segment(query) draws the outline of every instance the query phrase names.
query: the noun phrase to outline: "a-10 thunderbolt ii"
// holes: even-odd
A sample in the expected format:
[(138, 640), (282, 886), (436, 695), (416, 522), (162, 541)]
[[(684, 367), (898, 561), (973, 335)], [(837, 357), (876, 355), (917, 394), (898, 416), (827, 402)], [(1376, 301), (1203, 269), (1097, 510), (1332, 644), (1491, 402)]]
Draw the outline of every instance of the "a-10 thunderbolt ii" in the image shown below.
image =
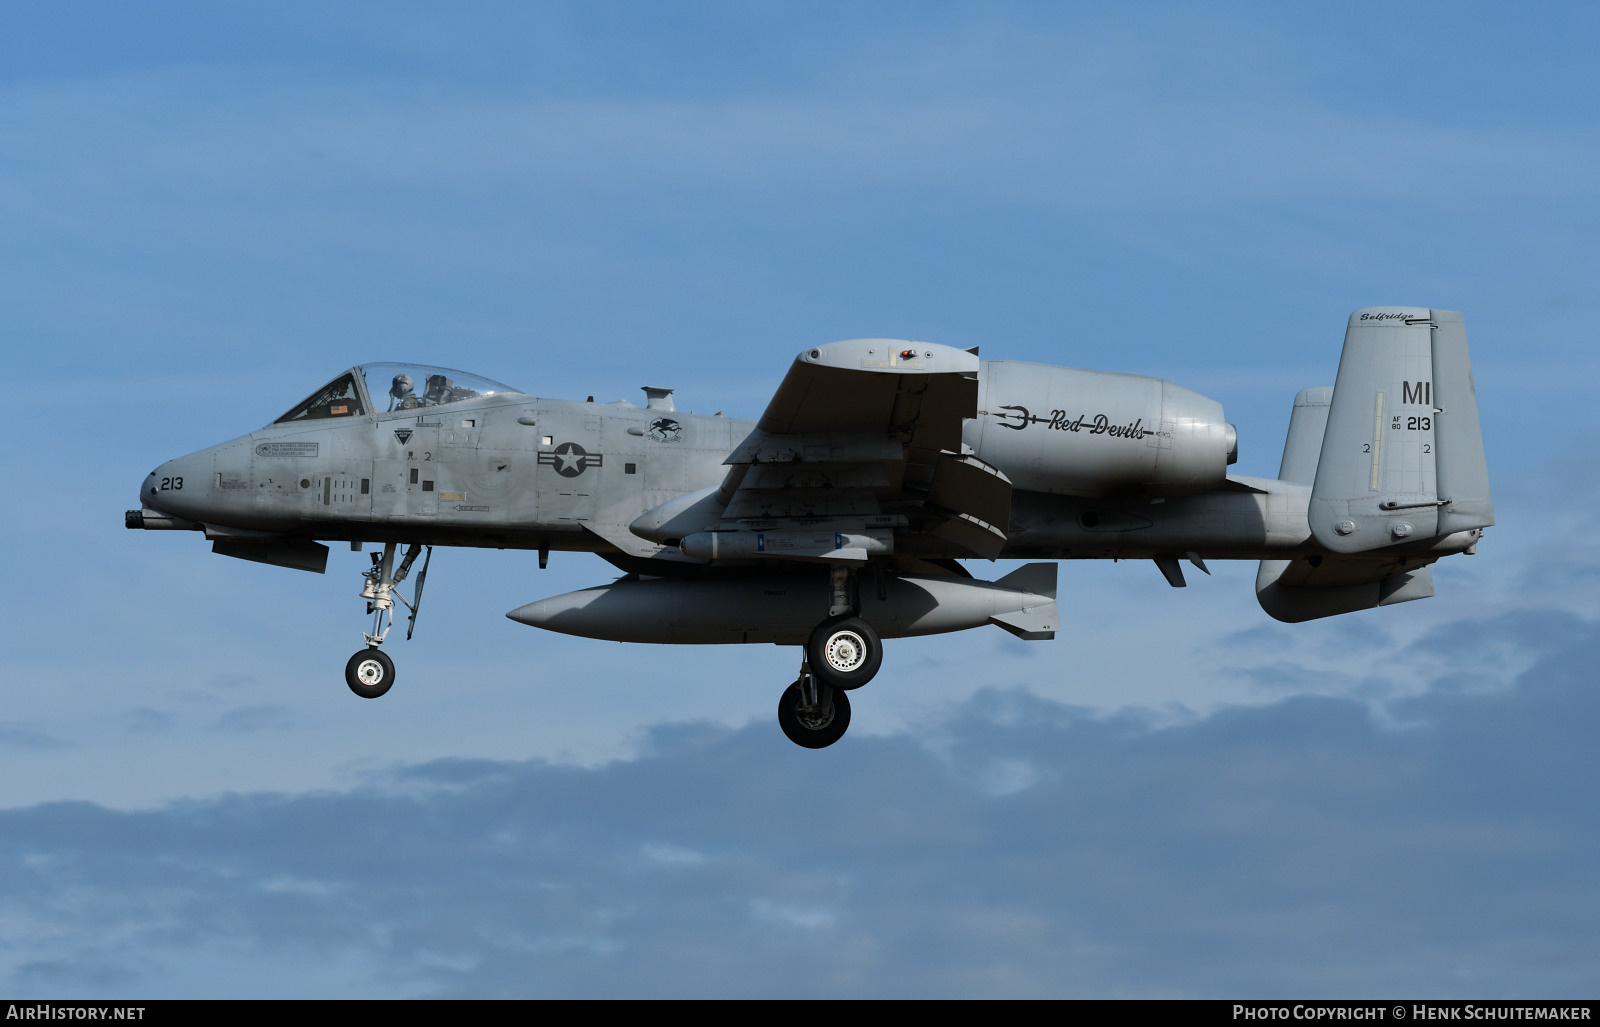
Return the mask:
[[(780, 697), (779, 725), (799, 745), (818, 749), (841, 738), (851, 717), (848, 693), (879, 673), (883, 640), (995, 625), (1025, 640), (1052, 639), (1058, 627), (1055, 562), (1032, 562), (992, 582), (971, 576), (962, 559), (1151, 559), (1171, 586), (1184, 586), (1182, 562), (1260, 560), (1256, 592), (1267, 614), (1291, 623), (1432, 596), (1431, 564), (1446, 554), (1470, 553), (1494, 518), (1462, 315), (1416, 307), (1374, 307), (1351, 314), (1335, 386), (1306, 389), (1295, 400), (1278, 480), (1229, 475), (1238, 442), (1219, 402), (1160, 379), (978, 357), (978, 352), (904, 340), (856, 339), (808, 348), (796, 357), (758, 421), (677, 412), (670, 390), (646, 388), (647, 405), (546, 400), (474, 375), (433, 367), (368, 363), (343, 372), (265, 428), (163, 464), (144, 480), (129, 528), (198, 530), (224, 555), (322, 573), (329, 540), (376, 547), (360, 593), (374, 624), (345, 670), (350, 689), (371, 699), (387, 692), (396, 673), (382, 646), (400, 599), (414, 622), (433, 546), (517, 548), (595, 552), (625, 573), (612, 582), (530, 603), (507, 615), (523, 624), (604, 640), (683, 644), (770, 643), (802, 647), (799, 675)], [(426, 548), (410, 601), (397, 589)]]

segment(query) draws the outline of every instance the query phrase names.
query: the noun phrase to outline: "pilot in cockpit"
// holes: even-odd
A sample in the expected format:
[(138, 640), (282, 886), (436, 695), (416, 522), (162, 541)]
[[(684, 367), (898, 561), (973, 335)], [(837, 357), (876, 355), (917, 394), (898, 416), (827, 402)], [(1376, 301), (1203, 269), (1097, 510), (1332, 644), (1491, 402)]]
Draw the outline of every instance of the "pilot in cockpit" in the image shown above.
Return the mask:
[(443, 374), (429, 374), (426, 378), (422, 402), (423, 406), (435, 406), (459, 402), (477, 397), (481, 394), (474, 389), (458, 385), (450, 378)]
[(391, 401), (389, 411), (413, 409), (422, 404), (414, 393), (414, 382), (410, 375), (401, 372), (393, 378), (390, 391)]

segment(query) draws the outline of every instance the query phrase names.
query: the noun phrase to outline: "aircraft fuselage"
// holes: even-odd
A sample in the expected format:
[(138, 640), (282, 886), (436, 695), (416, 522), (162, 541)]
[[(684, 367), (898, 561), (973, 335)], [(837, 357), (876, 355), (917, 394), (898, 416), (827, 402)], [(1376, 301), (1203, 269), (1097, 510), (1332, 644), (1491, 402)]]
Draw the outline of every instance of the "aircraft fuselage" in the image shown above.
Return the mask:
[[(361, 542), (399, 541), (471, 547), (596, 551), (617, 547), (647, 557), (663, 551), (628, 532), (631, 521), (677, 496), (715, 486), (724, 479), (726, 456), (757, 427), (752, 421), (639, 406), (546, 399), (511, 393), (428, 408), (269, 425), (239, 438), (164, 463), (146, 478), (140, 492), (144, 507), (220, 537), (280, 537)], [(1206, 492), (1168, 497), (1063, 495), (1020, 488), (1014, 490), (1003, 558), (1140, 558), (1193, 553), (1208, 559), (1285, 559), (1319, 550), (1307, 526), (1308, 484), (1231, 475)], [(1039, 415), (996, 395), (962, 433), (972, 453), (1022, 480), (1052, 446), (1130, 448), (1143, 443), (1138, 413), (1114, 409), (1087, 418), (1044, 407)], [(1427, 544), (1431, 552), (1461, 551), (1473, 541), (1465, 536)], [(1018, 408), (1035, 421), (1018, 429)], [(955, 547), (940, 556), (970, 556)]]

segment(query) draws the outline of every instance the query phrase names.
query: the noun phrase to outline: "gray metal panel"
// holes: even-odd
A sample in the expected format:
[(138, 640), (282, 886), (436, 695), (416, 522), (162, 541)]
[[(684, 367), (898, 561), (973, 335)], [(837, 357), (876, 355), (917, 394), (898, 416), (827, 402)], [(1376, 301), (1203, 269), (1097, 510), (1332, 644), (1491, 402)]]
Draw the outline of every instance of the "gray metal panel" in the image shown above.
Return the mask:
[(218, 539), (213, 542), (213, 553), (251, 561), (324, 574), (329, 548), (317, 542), (301, 540), (244, 540)]
[(1432, 318), (1438, 326), (1433, 335), (1434, 400), (1438, 451), (1436, 465), (1438, 497), (1449, 500), (1439, 511), (1438, 530), (1440, 534), (1494, 525), (1494, 516), (1478, 410), (1462, 315), (1458, 312), (1435, 310)]

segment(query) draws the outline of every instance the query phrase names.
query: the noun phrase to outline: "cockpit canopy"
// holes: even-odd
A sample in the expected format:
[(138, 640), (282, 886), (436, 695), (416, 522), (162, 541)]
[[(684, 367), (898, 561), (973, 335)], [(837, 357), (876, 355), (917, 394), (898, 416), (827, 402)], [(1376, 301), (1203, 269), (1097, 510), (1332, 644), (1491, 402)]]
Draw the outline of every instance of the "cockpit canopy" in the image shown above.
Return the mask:
[(378, 362), (356, 366), (321, 388), (273, 423), (280, 423), (435, 407), (498, 394), (518, 394), (520, 390), (486, 378), (452, 369), (423, 365)]

